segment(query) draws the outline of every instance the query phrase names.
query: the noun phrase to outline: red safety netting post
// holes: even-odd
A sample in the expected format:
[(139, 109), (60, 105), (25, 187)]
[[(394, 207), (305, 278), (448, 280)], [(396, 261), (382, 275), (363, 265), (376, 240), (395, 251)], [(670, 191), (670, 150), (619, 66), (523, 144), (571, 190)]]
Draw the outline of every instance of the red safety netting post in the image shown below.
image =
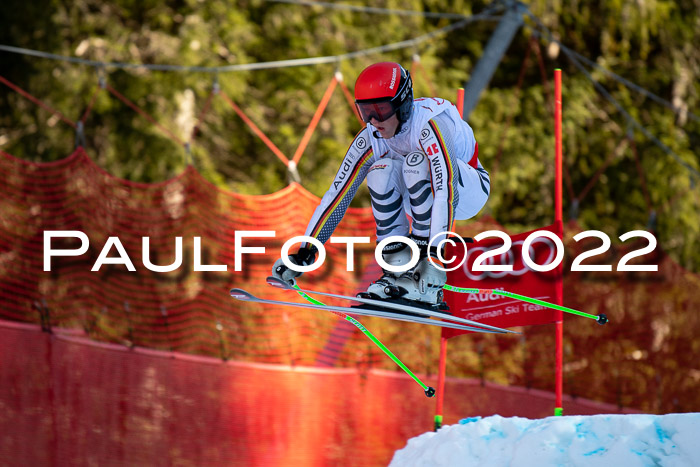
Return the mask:
[[(436, 414), (434, 418), (434, 430), (437, 431), (442, 426), (443, 416), (444, 392), (446, 367), (447, 345), (447, 337), (441, 335), (440, 346), (439, 364), (438, 371), (438, 377), (436, 398)], [(457, 104), (456, 106), (461, 117), (463, 117), (464, 95), (464, 88), (459, 88), (457, 92)]]
[(252, 122), (222, 89), (220, 92), (221, 97), (228, 103), (239, 116), (249, 127), (268, 147), (288, 168), (290, 161), (274, 143)]
[(97, 93), (100, 89), (99, 88), (93, 93), (88, 107), (81, 118), (76, 123), (69, 119), (59, 111), (46, 104), (23, 89), (1, 76), (0, 77), (0, 82), (9, 87), (21, 95), (52, 114), (75, 129), (75, 148), (85, 146), (84, 127), (84, 123), (95, 101)]
[(178, 143), (179, 145), (184, 146), (184, 142), (178, 137), (173, 133), (165, 127), (159, 123), (151, 116), (127, 98), (118, 92), (118, 91), (108, 84), (106, 84), (106, 90), (116, 97), (125, 104), (131, 108), (142, 116), (157, 127), (162, 131), (174, 141)]
[(200, 129), (200, 125), (202, 124), (203, 120), (211, 105), (214, 95), (218, 93), (219, 89), (217, 83), (215, 83), (212, 89), (209, 93), (207, 97), (204, 105), (192, 130), (190, 137), (190, 142), (192, 142), (196, 136)]
[(340, 80), (338, 78), (338, 73), (336, 73), (331, 80), (314, 115), (301, 140), (292, 158), (292, 164), (288, 164), (290, 167), (290, 171), (294, 169), (298, 163), (307, 145), (310, 140), (321, 117), (324, 112), (337, 84)]
[(93, 108), (97, 98), (97, 96), (102, 89), (104, 89), (104, 81), (101, 77), (97, 86), (93, 92), (89, 101), (88, 105), (80, 118), (76, 123), (76, 142), (75, 146), (84, 148), (86, 144), (84, 128), (86, 121)]
[(432, 97), (436, 97), (437, 95), (436, 91), (425, 70), (420, 61), (420, 57), (418, 54), (414, 54), (412, 58), (412, 63), (410, 73), (415, 78), (415, 70), (419, 68), (421, 75), (425, 81), (430, 91)]
[(89, 103), (79, 121), (84, 124), (86, 121), (93, 108), (97, 98), (97, 96), (102, 89), (104, 89), (102, 85), (98, 84), (98, 85), (93, 92), (89, 101)]
[(2, 76), (0, 76), (0, 82), (4, 84), (32, 102), (53, 114), (72, 127), (76, 129), (76, 123), (69, 119), (59, 111), (54, 109), (37, 98), (28, 93), (18, 86), (12, 83)]
[(338, 72), (337, 76), (339, 81), (338, 82), (348, 103), (352, 110), (352, 111), (360, 125), (364, 128), (365, 124), (362, 120), (358, 112), (357, 108), (355, 104), (354, 99), (347, 86), (346, 86), (342, 77)]
[[(555, 162), (555, 224), (559, 224), (563, 236), (562, 191), (562, 111), (561, 84), (561, 69), (555, 69)], [(562, 400), (563, 386), (563, 311), (557, 310), (556, 316), (555, 371), (555, 407), (554, 414), (559, 416), (563, 414)], [(558, 305), (563, 305), (563, 276), (561, 273), (564, 267), (560, 264), (557, 269), (560, 273), (555, 286), (555, 303)]]

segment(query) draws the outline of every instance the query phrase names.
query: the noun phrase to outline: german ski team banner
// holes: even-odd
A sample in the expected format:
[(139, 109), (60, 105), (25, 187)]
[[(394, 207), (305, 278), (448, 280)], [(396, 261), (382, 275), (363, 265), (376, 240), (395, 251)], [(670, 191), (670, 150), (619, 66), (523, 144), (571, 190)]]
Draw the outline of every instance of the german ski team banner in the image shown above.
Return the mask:
[[(467, 243), (466, 261), (458, 268), (447, 273), (447, 283), (454, 287), (475, 289), (498, 289), (554, 303), (556, 282), (561, 280), (563, 247), (551, 238), (553, 234), (561, 239), (562, 231), (561, 224), (554, 224), (540, 229), (511, 236), (494, 231), (494, 236), (477, 235), (474, 243)], [(445, 290), (445, 300), (454, 316), (464, 318), (499, 327), (508, 327), (553, 323), (556, 319), (556, 310), (491, 293), (459, 293)], [(464, 246), (457, 241), (455, 246), (447, 245), (445, 258), (464, 258)], [(444, 328), (441, 336), (448, 338), (468, 332), (460, 330)], [(537, 271), (532, 267), (533, 263), (537, 269), (549, 269), (548, 265), (554, 268), (548, 271)]]

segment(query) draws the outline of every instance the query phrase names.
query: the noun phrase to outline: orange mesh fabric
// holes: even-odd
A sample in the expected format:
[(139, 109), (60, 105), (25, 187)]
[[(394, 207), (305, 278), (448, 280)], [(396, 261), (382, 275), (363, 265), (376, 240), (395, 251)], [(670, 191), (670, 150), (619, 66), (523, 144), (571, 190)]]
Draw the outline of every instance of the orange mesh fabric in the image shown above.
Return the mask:
[[(313, 364), (338, 318), (331, 314), (293, 309), (284, 310), (233, 301), (227, 291), (235, 286), (264, 297), (303, 301), (297, 296), (268, 287), (264, 282), (285, 240), (304, 233), (306, 224), (319, 200), (296, 184), (269, 196), (246, 196), (223, 191), (208, 183), (191, 167), (176, 178), (157, 184), (134, 184), (109, 175), (94, 164), (81, 148), (74, 155), (53, 164), (29, 164), (4, 153), (0, 155), (1, 198), (0, 249), (4, 260), (0, 265), (0, 318), (38, 323), (38, 308), (47, 308), (52, 326), (82, 326), (96, 339), (146, 347), (172, 350), (237, 359), (278, 363)], [(359, 272), (348, 272), (337, 264), (346, 260), (343, 245), (327, 245), (328, 257), (321, 269), (305, 275), (304, 285), (352, 295), (357, 291), (363, 266), (361, 258), (355, 261)], [(50, 272), (43, 272), (43, 234), (50, 230), (79, 230), (91, 239), (88, 253), (75, 257), (53, 257)], [(375, 226), (369, 209), (350, 209), (336, 234), (340, 236), (371, 235)], [(104, 264), (99, 271), (90, 271), (109, 237), (117, 236), (137, 271), (131, 272), (122, 264)], [(150, 237), (150, 262), (165, 266), (174, 262), (176, 237), (183, 237), (183, 264), (178, 270), (167, 273), (149, 271), (142, 263), (142, 237)], [(242, 238), (243, 247), (266, 247), (266, 254), (242, 254), (241, 271), (235, 271), (235, 231), (269, 231), (276, 231), (276, 238)], [(201, 264), (206, 265), (228, 265), (228, 272), (194, 272), (194, 237), (201, 237)], [(75, 249), (81, 245), (77, 239), (53, 239), (53, 248)], [(107, 256), (118, 257), (118, 251), (113, 247)], [(374, 244), (357, 249), (370, 251)]]
[[(281, 465), (336, 465), (339, 458), (351, 465), (384, 465), (408, 437), (432, 429), (434, 401), (425, 397), (419, 385), (395, 371), (397, 366), (363, 335), (333, 314), (236, 302), (228, 294), (230, 287), (241, 287), (259, 296), (303, 302), (300, 297), (268, 287), (264, 282), (284, 240), (300, 234), (319, 200), (295, 184), (268, 196), (243, 196), (215, 188), (191, 167), (172, 180), (156, 184), (132, 184), (105, 173), (80, 149), (68, 158), (49, 164), (30, 164), (0, 153), (0, 318), (18, 323), (42, 323), (45, 327), (78, 329), (89, 338), (79, 342), (4, 325), (0, 340), (0, 464), (28, 465), (90, 463), (110, 464)], [(570, 273), (571, 261), (582, 247), (568, 239), (564, 271), (564, 305), (592, 314), (607, 313), (611, 323), (603, 327), (583, 318), (565, 314), (564, 392), (617, 405), (580, 407), (581, 399), (565, 400), (564, 414), (611, 412), (619, 405), (654, 412), (700, 411), (695, 360), (700, 324), (699, 276), (679, 267), (660, 249), (638, 260), (659, 265), (659, 273)], [(554, 397), (534, 390), (507, 389), (487, 383), (495, 379), (515, 386), (554, 389), (554, 331), (551, 325), (524, 328), (524, 337), (459, 336), (449, 341), (447, 375), (484, 375), (484, 385), (447, 379), (444, 412), (446, 425), (468, 416), (492, 414), (538, 417), (552, 414)], [(360, 317), (360, 321), (416, 373), (436, 373), (439, 328)], [(329, 243), (327, 261), (321, 269), (303, 276), (304, 287), (351, 295), (376, 276), (372, 244), (356, 248), (355, 272), (345, 272), (345, 249)], [(51, 272), (43, 272), (43, 232), (47, 230), (81, 230), (89, 236), (91, 249), (83, 256), (53, 258)], [(90, 271), (109, 236), (118, 236), (137, 270), (131, 273), (122, 265), (106, 265), (98, 272)], [(276, 239), (243, 239), (243, 247), (266, 246), (266, 254), (245, 254), (241, 272), (235, 272), (234, 232), (246, 230), (276, 230)], [(373, 236), (374, 224), (370, 209), (350, 209), (336, 234), (340, 236)], [(153, 273), (141, 264), (141, 240), (150, 236), (152, 262), (163, 266), (174, 261), (175, 236), (183, 237), (183, 266), (173, 273)], [(193, 272), (193, 239), (201, 236), (203, 264), (228, 264), (228, 272)], [(458, 228), (464, 237), (502, 227), (487, 219)], [(625, 252), (613, 239), (614, 251), (595, 260), (615, 265)], [(77, 248), (77, 241), (57, 241), (55, 247)], [(584, 229), (569, 224), (565, 236)], [(435, 378), (420, 376), (426, 384), (436, 386)], [(638, 248), (629, 241), (624, 250)]]

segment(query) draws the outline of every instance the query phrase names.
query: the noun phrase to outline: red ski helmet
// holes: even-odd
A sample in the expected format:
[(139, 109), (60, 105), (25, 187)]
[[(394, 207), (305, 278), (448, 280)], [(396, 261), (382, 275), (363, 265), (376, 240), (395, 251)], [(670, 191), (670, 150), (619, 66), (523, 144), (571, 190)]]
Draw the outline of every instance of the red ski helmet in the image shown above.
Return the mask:
[(397, 63), (391, 62), (381, 62), (369, 66), (361, 72), (356, 81), (355, 88), (355, 103), (363, 122), (369, 122), (371, 118), (376, 118), (379, 122), (384, 121), (396, 113), (400, 123), (405, 123), (409, 119), (413, 109), (413, 97), (412, 82), (409, 72)]

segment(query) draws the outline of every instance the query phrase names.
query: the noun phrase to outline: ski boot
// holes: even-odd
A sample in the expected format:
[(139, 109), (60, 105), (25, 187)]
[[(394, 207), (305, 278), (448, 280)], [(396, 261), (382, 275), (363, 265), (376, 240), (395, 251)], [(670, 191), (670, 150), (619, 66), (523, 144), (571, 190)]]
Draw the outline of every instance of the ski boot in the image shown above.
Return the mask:
[(434, 262), (435, 260), (429, 257), (424, 257), (419, 262), (415, 268), (404, 273), (396, 279), (392, 285), (386, 287), (385, 293), (395, 301), (398, 301), (415, 306), (442, 311), (447, 311), (449, 308), (444, 301), (443, 287), (446, 282), (446, 272), (437, 268)]
[(389, 271), (382, 269), (383, 273), (381, 277), (370, 284), (365, 292), (359, 292), (356, 297), (373, 299), (377, 300), (386, 299), (390, 297), (387, 291), (391, 290), (398, 278), (395, 274)]
[[(382, 269), (383, 273), (381, 277), (375, 281), (371, 283), (365, 292), (358, 293), (357, 296), (361, 298), (367, 298), (380, 300), (390, 298), (389, 292), (395, 284), (396, 281), (403, 273), (395, 273)], [(405, 244), (396, 242), (398, 243), (392, 243), (384, 247), (382, 251), (382, 257), (386, 263), (392, 266), (402, 266), (408, 264), (411, 259), (412, 255), (411, 249)]]

